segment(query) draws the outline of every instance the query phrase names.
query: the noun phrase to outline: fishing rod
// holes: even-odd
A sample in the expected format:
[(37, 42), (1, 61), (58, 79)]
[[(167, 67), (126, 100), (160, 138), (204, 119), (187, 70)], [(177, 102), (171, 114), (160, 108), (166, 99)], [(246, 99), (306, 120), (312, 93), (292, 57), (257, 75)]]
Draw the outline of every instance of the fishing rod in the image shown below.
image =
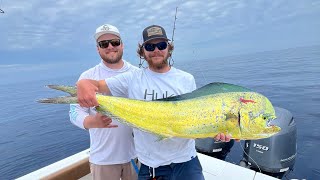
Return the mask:
[(177, 14), (178, 6), (176, 8), (174, 20), (174, 23), (172, 37), (172, 44), (174, 41), (174, 33), (176, 28), (175, 27), (177, 18)]
[[(174, 40), (174, 35), (176, 27), (175, 28), (177, 17), (178, 5), (176, 8), (174, 20), (173, 30), (171, 42), (173, 46)], [(173, 66), (174, 62), (173, 57), (172, 59), (172, 55), (173, 51), (170, 52), (169, 66)]]
[[(4, 12), (0, 7), (0, 13), (4, 13)], [(1, 2), (2, 2), (2, 1), (1, 0)]]

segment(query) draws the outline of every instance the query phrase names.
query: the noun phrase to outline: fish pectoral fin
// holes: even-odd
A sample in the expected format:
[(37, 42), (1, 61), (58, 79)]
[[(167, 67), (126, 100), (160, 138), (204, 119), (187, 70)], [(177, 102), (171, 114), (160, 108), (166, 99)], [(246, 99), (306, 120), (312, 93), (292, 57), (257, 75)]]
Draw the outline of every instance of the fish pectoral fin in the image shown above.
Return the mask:
[(165, 140), (169, 138), (171, 137), (169, 137), (160, 135), (156, 135), (157, 137), (157, 141), (156, 139), (157, 142)]

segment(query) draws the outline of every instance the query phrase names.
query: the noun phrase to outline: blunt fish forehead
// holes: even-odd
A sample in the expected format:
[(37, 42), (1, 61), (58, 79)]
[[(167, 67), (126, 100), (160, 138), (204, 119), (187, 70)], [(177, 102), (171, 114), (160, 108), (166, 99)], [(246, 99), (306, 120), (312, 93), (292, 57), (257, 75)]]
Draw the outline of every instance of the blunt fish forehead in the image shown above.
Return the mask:
[(276, 118), (275, 117), (275, 112), (274, 108), (272, 104), (269, 100), (269, 99), (264, 96), (260, 95), (261, 99), (259, 104), (258, 105), (256, 110), (258, 111), (259, 115), (261, 115), (264, 119), (268, 120)]
[(264, 114), (265, 118), (269, 120), (275, 119), (276, 117), (275, 110), (271, 102), (266, 98), (265, 97), (266, 101), (266, 110)]

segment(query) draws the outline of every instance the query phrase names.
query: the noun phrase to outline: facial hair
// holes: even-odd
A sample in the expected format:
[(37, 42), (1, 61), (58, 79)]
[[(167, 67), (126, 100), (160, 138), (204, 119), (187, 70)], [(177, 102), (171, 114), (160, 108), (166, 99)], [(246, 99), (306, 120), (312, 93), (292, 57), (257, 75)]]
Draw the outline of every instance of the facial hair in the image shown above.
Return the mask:
[(123, 50), (121, 49), (120, 48), (117, 52), (116, 56), (114, 57), (109, 57), (108, 55), (104, 55), (100, 57), (104, 60), (103, 61), (109, 64), (115, 64), (119, 62), (122, 58), (123, 54)]
[(169, 52), (166, 56), (165, 58), (164, 56), (162, 62), (158, 63), (154, 63), (151, 58), (150, 56), (145, 58), (148, 63), (148, 65), (151, 69), (155, 69), (160, 70), (169, 65), (168, 64)]

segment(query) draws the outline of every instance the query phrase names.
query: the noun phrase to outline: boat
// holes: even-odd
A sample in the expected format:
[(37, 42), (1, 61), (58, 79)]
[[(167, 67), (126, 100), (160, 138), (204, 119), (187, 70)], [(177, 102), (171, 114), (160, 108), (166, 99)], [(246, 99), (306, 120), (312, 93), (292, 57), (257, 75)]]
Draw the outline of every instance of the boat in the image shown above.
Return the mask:
[[(91, 150), (87, 149), (83, 151), (71, 156), (52, 164), (30, 173), (19, 178), (16, 180), (32, 180), (36, 179), (51, 180), (55, 180), (66, 179), (70, 180), (74, 179), (87, 180), (92, 179), (91, 177), (89, 163), (89, 151)], [(199, 153), (198, 152), (198, 157), (202, 166), (204, 176), (206, 180), (216, 179), (225, 180), (239, 179), (244, 180), (273, 180), (278, 179), (271, 176), (234, 164), (215, 158)]]

